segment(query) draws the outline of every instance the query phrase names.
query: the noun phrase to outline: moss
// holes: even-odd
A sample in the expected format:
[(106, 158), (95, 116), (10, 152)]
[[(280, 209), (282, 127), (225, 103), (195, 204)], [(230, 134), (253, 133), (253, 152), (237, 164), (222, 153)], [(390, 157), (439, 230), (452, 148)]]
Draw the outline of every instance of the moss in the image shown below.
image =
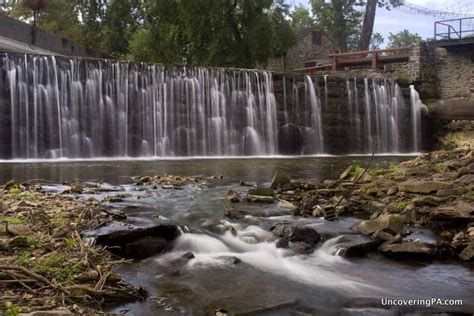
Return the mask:
[(28, 222), (26, 218), (20, 215), (8, 216), (6, 216), (0, 215), (0, 223), (6, 223), (14, 225), (21, 224), (27, 224)]
[(445, 169), (445, 164), (441, 162), (437, 163), (436, 162), (435, 169), (438, 172), (443, 172)]
[(9, 189), (8, 191), (10, 195), (14, 198), (18, 198), (22, 191), (20, 186), (17, 184), (12, 184)]
[(403, 76), (401, 76), (396, 79), (397, 84), (402, 88), (408, 88), (410, 86), (411, 82), (411, 80)]
[(395, 208), (400, 211), (404, 210), (408, 205), (408, 202), (404, 201), (399, 201), (399, 202), (395, 204)]
[(64, 245), (67, 249), (72, 250), (76, 248), (76, 241), (73, 239), (69, 238), (65, 238), (63, 241)]
[(354, 166), (351, 172), (350, 173), (351, 176), (354, 177), (359, 177), (362, 173), (364, 170), (364, 168), (359, 165), (354, 165)]
[(390, 165), (389, 169), (389, 173), (390, 172), (392, 176), (403, 176), (404, 174), (404, 173), (398, 166), (394, 165)]
[(371, 176), (376, 176), (381, 174), (384, 173), (385, 170), (383, 168), (379, 167), (373, 167), (369, 169), (368, 172)]
[(47, 255), (37, 259), (33, 264), (34, 269), (37, 273), (44, 274), (48, 275), (59, 281), (72, 281), (77, 273), (81, 270), (81, 264), (79, 259), (73, 258), (69, 260), (63, 255), (56, 252), (52, 252)]
[(65, 225), (70, 221), (69, 217), (67, 213), (63, 211), (64, 212), (59, 212), (54, 215), (51, 219), (51, 223), (55, 226), (57, 227), (61, 227)]

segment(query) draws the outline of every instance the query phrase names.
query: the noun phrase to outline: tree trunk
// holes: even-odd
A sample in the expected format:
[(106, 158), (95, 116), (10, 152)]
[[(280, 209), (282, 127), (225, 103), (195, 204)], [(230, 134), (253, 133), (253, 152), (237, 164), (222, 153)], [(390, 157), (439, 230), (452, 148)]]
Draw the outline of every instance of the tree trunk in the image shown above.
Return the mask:
[(342, 0), (333, 0), (331, 1), (334, 14), (334, 29), (335, 43), (337, 47), (341, 52), (345, 52), (348, 50), (346, 24), (344, 17)]
[(375, 18), (378, 0), (368, 0), (366, 6), (366, 10), (364, 15), (364, 19), (362, 29), (361, 36), (359, 40), (358, 47), (358, 51), (364, 51), (369, 50), (370, 43), (372, 36)]

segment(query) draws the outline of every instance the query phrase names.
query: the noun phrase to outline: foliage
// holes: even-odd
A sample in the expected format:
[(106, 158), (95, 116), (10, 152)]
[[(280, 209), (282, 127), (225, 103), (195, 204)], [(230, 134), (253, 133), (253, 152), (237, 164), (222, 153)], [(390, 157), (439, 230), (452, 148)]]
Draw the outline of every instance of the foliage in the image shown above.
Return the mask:
[(18, 214), (16, 215), (10, 216), (0, 215), (0, 223), (6, 223), (14, 225), (19, 224), (27, 224), (27, 219), (22, 216)]
[(68, 259), (65, 255), (53, 251), (50, 253), (39, 258), (35, 258), (31, 256), (31, 253), (27, 252), (23, 253), (17, 260), (18, 264), (26, 267), (33, 268), (37, 273), (49, 276), (59, 281), (72, 281), (76, 274), (81, 271), (81, 264), (79, 259), (73, 258)]
[(315, 21), (313, 17), (311, 16), (311, 12), (305, 7), (301, 5), (295, 7), (292, 11), (290, 15), (291, 19), (291, 28), (296, 32), (297, 32), (306, 28), (315, 26)]
[(395, 204), (395, 208), (400, 211), (404, 210), (408, 205), (408, 202), (404, 201), (401, 201)]
[(19, 315), (22, 311), (22, 309), (21, 307), (16, 305), (13, 303), (8, 301), (5, 305), (6, 309), (6, 316), (15, 316)]
[(399, 86), (403, 88), (408, 88), (410, 86), (411, 82), (412, 81), (408, 78), (404, 76), (401, 76), (397, 78), (396, 81)]
[(347, 51), (349, 39), (355, 36), (360, 29), (362, 13), (356, 9), (356, 5), (360, 2), (356, 0), (332, 0), (330, 4), (324, 0), (312, 0), (312, 12), (316, 19), (318, 28), (325, 32), (330, 38), (332, 38), (336, 47), (342, 51)]
[(395, 34), (391, 33), (390, 34), (388, 38), (389, 42), (388, 46), (391, 48), (397, 48), (408, 47), (420, 41), (421, 39), (420, 35), (416, 33), (412, 33), (405, 29), (405, 30), (399, 32)]
[(376, 176), (384, 173), (385, 172), (384, 168), (378, 167), (373, 167), (369, 169), (368, 172), (371, 176)]
[(362, 166), (355, 164), (351, 172), (350, 173), (351, 176), (354, 177), (358, 177), (362, 174), (365, 169)]
[(371, 39), (370, 46), (370, 50), (374, 50), (381, 49), (382, 46), (384, 42), (384, 40), (383, 36), (379, 33), (373, 33)]

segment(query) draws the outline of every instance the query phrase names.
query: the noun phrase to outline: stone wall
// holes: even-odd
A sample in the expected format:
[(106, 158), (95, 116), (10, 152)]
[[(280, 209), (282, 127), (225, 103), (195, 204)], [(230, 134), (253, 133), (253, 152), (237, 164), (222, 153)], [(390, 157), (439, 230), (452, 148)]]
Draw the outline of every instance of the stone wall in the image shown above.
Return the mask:
[[(462, 99), (474, 101), (474, 45), (464, 45), (464, 46), (445, 48), (432, 48), (434, 52), (433, 57), (433, 66), (430, 71), (435, 74), (437, 81), (437, 87), (439, 98), (443, 100)], [(426, 68), (427, 72), (431, 68)]]

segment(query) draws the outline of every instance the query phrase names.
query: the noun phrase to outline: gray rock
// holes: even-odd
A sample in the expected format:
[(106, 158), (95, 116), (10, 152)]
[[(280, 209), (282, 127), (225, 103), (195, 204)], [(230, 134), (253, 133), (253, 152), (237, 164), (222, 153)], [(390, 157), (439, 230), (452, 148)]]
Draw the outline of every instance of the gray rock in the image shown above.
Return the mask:
[(377, 249), (383, 254), (390, 257), (400, 258), (421, 259), (426, 259), (433, 258), (436, 253), (436, 248), (432, 245), (426, 244), (419, 242), (414, 241), (410, 242), (406, 242), (398, 244), (384, 244)]
[(377, 247), (381, 245), (383, 241), (382, 240), (367, 238), (369, 237), (358, 235), (345, 235), (338, 241), (342, 242), (337, 244), (337, 250), (336, 254), (341, 256), (350, 258), (353, 257), (361, 257), (365, 256), (368, 252), (375, 251)]
[(222, 260), (227, 263), (234, 264), (238, 264), (242, 262), (240, 259), (234, 256), (221, 256), (216, 259), (218, 259)]
[(427, 205), (432, 206), (436, 206), (446, 200), (444, 199), (439, 197), (429, 196), (418, 196), (411, 200), (411, 202), (416, 206), (423, 206)]
[(138, 260), (150, 257), (154, 255), (162, 252), (169, 247), (169, 241), (163, 238), (159, 237), (147, 236), (149, 237), (144, 237), (127, 244), (125, 247), (125, 253), (124, 257), (132, 259), (136, 259)]
[(455, 180), (455, 182), (460, 183), (467, 185), (474, 183), (474, 174), (466, 174), (462, 176)]
[(474, 259), (474, 241), (471, 241), (465, 249), (461, 252), (459, 256), (462, 260), (467, 261), (473, 261)]
[(318, 232), (312, 228), (306, 227), (292, 226), (288, 224), (278, 224), (270, 229), (272, 232), (279, 237), (284, 238), (292, 242), (304, 242), (310, 244), (316, 244), (321, 238)]
[(447, 189), (451, 187), (452, 183), (439, 181), (425, 181), (409, 180), (399, 184), (398, 188), (402, 191), (413, 193), (417, 193), (430, 194), (442, 189)]
[(289, 202), (285, 200), (280, 200), (278, 204), (278, 208), (292, 210), (296, 209), (296, 206), (290, 202)]
[(373, 220), (366, 220), (361, 222), (356, 225), (356, 228), (362, 233), (366, 235), (370, 235), (377, 231), (382, 231), (387, 232), (394, 235), (405, 231), (405, 216), (402, 215), (386, 214), (380, 216)]

